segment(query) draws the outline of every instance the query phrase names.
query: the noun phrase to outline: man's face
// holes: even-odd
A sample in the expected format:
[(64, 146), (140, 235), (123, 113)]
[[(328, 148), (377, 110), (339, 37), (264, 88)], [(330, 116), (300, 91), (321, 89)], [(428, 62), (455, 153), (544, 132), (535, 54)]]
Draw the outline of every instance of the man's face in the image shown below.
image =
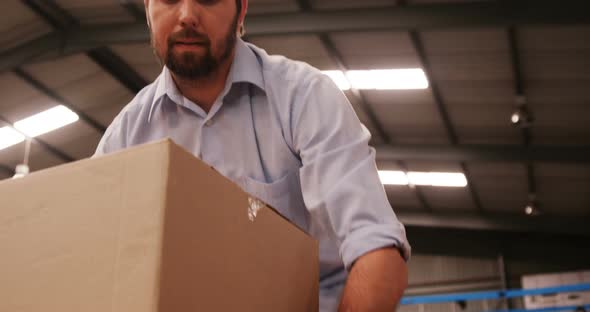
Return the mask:
[(195, 79), (204, 78), (215, 72), (222, 63), (227, 62), (235, 46), (238, 20), (238, 14), (235, 0), (146, 0), (145, 2), (151, 27), (151, 35), (152, 45), (158, 57), (172, 72), (181, 78), (188, 79)]

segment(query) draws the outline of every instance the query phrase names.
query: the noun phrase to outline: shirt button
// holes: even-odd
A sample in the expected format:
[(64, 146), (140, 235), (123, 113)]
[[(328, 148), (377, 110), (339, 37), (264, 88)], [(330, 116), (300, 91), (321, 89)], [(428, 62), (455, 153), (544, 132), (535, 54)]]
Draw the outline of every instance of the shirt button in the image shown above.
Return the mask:
[(207, 126), (211, 126), (213, 123), (212, 119), (208, 119), (210, 120), (206, 121), (205, 125)]

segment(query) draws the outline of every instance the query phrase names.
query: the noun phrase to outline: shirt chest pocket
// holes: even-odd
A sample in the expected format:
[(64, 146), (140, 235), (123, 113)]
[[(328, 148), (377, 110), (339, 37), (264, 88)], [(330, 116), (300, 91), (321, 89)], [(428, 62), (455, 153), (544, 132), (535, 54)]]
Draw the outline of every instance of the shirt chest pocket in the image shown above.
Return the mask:
[(304, 204), (302, 195), (298, 170), (293, 170), (282, 177), (270, 183), (262, 182), (246, 176), (241, 179), (240, 183), (246, 192), (263, 201), (276, 210), (283, 216), (303, 229), (307, 228), (306, 219), (307, 211)]

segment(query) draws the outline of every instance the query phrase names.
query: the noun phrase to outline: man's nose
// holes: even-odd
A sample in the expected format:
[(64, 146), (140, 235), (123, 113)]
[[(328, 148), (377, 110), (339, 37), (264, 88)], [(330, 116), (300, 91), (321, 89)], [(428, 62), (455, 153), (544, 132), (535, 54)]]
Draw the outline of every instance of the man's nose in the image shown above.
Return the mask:
[(180, 23), (183, 28), (188, 28), (197, 29), (199, 22), (199, 8), (197, 3), (193, 0), (181, 0), (180, 9), (180, 15), (179, 19)]

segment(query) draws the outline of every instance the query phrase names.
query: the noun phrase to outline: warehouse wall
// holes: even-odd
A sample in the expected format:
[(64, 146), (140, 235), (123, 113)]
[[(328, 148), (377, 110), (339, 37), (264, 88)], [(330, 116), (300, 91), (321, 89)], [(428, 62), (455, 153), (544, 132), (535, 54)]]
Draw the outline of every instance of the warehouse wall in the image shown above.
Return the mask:
[[(409, 286), (406, 292), (406, 296), (467, 292), (502, 289), (502, 274), (498, 257), (485, 256), (479, 257), (457, 256), (434, 254), (415, 253), (409, 263)], [(504, 261), (507, 278), (508, 288), (520, 288), (522, 275), (573, 271), (590, 269), (590, 265), (585, 256), (588, 248), (584, 246), (578, 246), (581, 257), (569, 257), (575, 251), (569, 246), (550, 248), (546, 246), (547, 253), (553, 253), (544, 257), (535, 252), (528, 258), (516, 253), (514, 258), (505, 258)], [(505, 302), (498, 300), (476, 301), (468, 302), (464, 310), (456, 303), (401, 306), (398, 311), (405, 312), (453, 312), (458, 311), (477, 312), (504, 309), (509, 306), (514, 309), (525, 308), (521, 297)], [(567, 256), (559, 257), (561, 251)], [(529, 244), (534, 245), (535, 241)]]
[(501, 285), (499, 268), (496, 260), (487, 258), (474, 258), (432, 255), (419, 255), (414, 255), (409, 265), (409, 282), (410, 288), (408, 295), (417, 295), (437, 293), (467, 291), (500, 287)]
[[(420, 254), (415, 254), (409, 264), (409, 285), (406, 295), (423, 295), (441, 293), (453, 293), (497, 289), (501, 288), (501, 280), (499, 267), (497, 259), (491, 258), (475, 258), (455, 256)], [(402, 306), (398, 311), (405, 312), (420, 312), (483, 311), (496, 309), (502, 307), (500, 302), (489, 300), (485, 302), (468, 302), (464, 311), (455, 303)]]

